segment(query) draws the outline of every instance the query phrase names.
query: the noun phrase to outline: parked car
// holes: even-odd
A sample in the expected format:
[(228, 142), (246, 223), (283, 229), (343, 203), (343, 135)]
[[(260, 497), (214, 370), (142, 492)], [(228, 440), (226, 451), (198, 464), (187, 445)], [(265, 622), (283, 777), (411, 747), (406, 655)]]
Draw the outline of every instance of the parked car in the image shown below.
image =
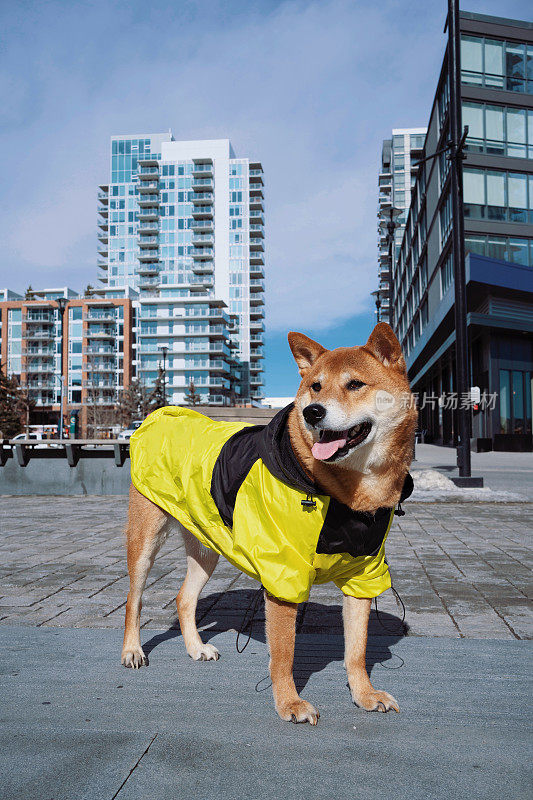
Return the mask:
[(23, 433), (19, 434), (10, 440), (15, 443), (19, 441), (31, 443), (36, 442), (34, 447), (39, 448), (49, 448), (47, 447), (57, 448), (61, 446), (58, 441), (47, 438), (43, 433), (33, 432), (27, 433), (29, 434)]
[(139, 428), (143, 421), (134, 421), (129, 428), (124, 430), (119, 433), (117, 438), (120, 440), (124, 440), (128, 441), (133, 433)]

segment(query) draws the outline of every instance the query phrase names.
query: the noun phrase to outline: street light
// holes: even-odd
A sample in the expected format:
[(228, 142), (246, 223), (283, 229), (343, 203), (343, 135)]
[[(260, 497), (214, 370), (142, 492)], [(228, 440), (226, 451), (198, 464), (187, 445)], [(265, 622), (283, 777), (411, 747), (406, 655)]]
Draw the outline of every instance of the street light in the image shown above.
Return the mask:
[(377, 317), (377, 322), (381, 322), (380, 316), (381, 300), (380, 293), (379, 289), (374, 291), (370, 294), (375, 298), (376, 311)]
[(63, 432), (64, 424), (63, 420), (64, 412), (64, 314), (68, 301), (67, 297), (59, 297), (56, 301), (57, 303), (61, 322), (60, 369), (60, 413), (58, 429), (59, 439), (63, 440)]
[(166, 356), (168, 352), (169, 348), (167, 345), (159, 345), (159, 349), (161, 350), (163, 357), (163, 400), (165, 406), (166, 404)]

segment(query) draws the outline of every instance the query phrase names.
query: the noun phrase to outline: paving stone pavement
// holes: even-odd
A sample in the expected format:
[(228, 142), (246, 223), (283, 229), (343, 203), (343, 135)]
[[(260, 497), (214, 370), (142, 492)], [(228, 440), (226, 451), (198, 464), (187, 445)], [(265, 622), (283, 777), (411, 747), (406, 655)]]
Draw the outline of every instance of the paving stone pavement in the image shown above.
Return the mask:
[[(501, 639), (533, 639), (533, 610), (527, 598), (531, 596), (531, 515), (533, 504), (406, 504), (406, 516), (396, 518), (386, 546), (394, 584), (405, 604), (409, 635)], [(82, 628), (122, 628), (128, 583), (123, 534), (127, 502), (126, 497), (0, 497), (0, 624)], [(212, 632), (238, 629), (258, 583), (239, 573), (222, 558), (199, 603), (198, 616), (200, 626)], [(160, 630), (176, 626), (175, 596), (185, 573), (185, 552), (179, 535), (173, 535), (165, 543), (150, 574), (144, 596), (142, 627)], [(334, 584), (314, 587), (309, 602), (299, 607), (298, 628), (301, 633), (338, 633), (341, 629), (341, 598)], [(386, 635), (399, 630), (399, 609), (391, 591), (378, 600), (382, 625), (373, 613), (370, 633)], [(262, 613), (259, 609), (254, 625), (262, 625)]]

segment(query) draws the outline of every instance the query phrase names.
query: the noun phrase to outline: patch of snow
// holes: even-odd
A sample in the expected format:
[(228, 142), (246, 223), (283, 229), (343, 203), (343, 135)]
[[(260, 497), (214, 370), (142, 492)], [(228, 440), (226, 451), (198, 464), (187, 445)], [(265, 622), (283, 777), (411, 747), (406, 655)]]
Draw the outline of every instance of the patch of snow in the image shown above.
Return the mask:
[(523, 502), (528, 499), (516, 493), (501, 490), (495, 491), (487, 487), (479, 488), (459, 488), (447, 477), (436, 470), (429, 469), (427, 470), (415, 470), (411, 472), (414, 483), (414, 490), (409, 500), (416, 502)]

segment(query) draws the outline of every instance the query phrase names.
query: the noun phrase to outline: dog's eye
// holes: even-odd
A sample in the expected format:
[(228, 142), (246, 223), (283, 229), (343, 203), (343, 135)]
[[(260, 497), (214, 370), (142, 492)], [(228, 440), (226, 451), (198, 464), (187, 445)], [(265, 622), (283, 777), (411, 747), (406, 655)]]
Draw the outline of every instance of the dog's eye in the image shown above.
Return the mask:
[(366, 385), (361, 381), (357, 380), (352, 380), (350, 381), (349, 381), (346, 387), (349, 390), (357, 390), (361, 388)]
[(316, 392), (318, 392), (320, 391), (322, 387), (320, 382), (314, 382), (311, 386), (312, 390)]

